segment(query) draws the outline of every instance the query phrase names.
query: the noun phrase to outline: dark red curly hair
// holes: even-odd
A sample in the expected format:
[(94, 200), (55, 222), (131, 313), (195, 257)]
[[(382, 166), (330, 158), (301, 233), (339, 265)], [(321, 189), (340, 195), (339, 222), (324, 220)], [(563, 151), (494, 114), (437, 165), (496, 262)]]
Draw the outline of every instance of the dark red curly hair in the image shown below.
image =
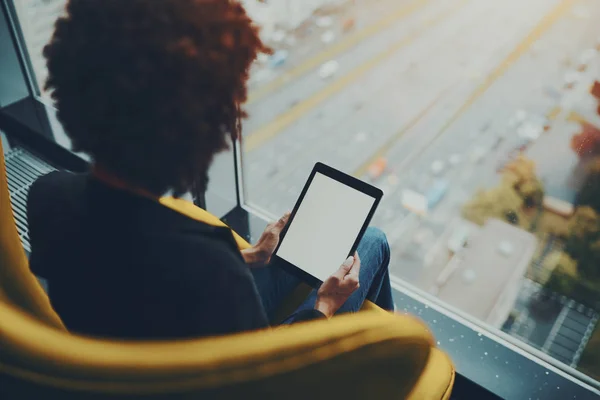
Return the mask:
[(46, 85), (57, 105), (58, 116), (73, 144), (73, 150), (88, 153), (100, 166), (126, 181), (160, 196), (170, 189), (178, 196), (194, 187), (204, 191), (208, 181), (207, 172), (214, 155), (228, 146), (228, 135), (236, 139), (240, 134), (240, 121), (245, 115), (240, 106), (246, 99), (249, 67), (259, 52), (271, 52), (260, 40), (257, 29), (238, 0), (68, 0), (66, 15), (58, 20), (51, 41), (44, 49), (49, 75)]

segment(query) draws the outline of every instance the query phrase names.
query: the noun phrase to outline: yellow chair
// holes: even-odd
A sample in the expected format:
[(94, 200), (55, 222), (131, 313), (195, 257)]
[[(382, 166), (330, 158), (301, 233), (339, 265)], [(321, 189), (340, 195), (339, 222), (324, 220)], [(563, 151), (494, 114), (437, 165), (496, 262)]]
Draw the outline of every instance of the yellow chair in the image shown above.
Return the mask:
[[(447, 356), (435, 348), (433, 338), (425, 326), (415, 318), (388, 313), (368, 311), (337, 317), (329, 321), (316, 321), (293, 325), (284, 329), (265, 330), (219, 337), (174, 341), (139, 342), (95, 339), (72, 334), (66, 331), (36, 279), (31, 273), (14, 224), (4, 169), (0, 167), (0, 399), (103, 399), (107, 398), (250, 399), (266, 398), (304, 399), (308, 398), (349, 399), (448, 399), (454, 380), (454, 369)], [(0, 166), (5, 164), (0, 143)]]

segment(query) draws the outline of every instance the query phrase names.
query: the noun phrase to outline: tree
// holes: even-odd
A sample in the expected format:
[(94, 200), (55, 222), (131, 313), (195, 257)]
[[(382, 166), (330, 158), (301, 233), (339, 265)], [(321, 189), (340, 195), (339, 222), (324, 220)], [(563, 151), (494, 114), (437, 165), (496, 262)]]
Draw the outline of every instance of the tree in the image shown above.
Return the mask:
[(585, 121), (581, 121), (582, 128), (580, 133), (574, 135), (571, 140), (571, 149), (576, 152), (579, 157), (600, 153), (600, 130), (593, 125)]
[(586, 279), (600, 279), (600, 217), (592, 207), (583, 206), (577, 208), (569, 223), (569, 229), (570, 235), (566, 243), (565, 250), (573, 259), (577, 260), (579, 273)]
[(551, 291), (566, 295), (566, 296), (571, 297), (576, 289), (578, 280), (571, 277), (558, 271), (554, 271), (544, 286)]
[(579, 275), (578, 276), (578, 272), (577, 261), (570, 257), (567, 253), (560, 251), (554, 251), (545, 257), (543, 264), (545, 270), (551, 271), (555, 271), (569, 277), (577, 279)]
[(502, 183), (511, 186), (519, 195), (523, 199), (525, 208), (529, 208), (541, 205), (543, 200), (544, 194), (543, 186), (536, 174), (536, 169), (535, 162), (521, 154), (514, 160), (505, 166), (502, 176)]
[(464, 217), (478, 224), (483, 225), (488, 218), (495, 218), (506, 221), (513, 224), (522, 224), (525, 220), (522, 209), (523, 205), (523, 200), (515, 190), (509, 185), (503, 184), (497, 187), (487, 190), (480, 190), (463, 208), (463, 213)]
[(587, 175), (584, 183), (578, 193), (576, 199), (576, 204), (579, 206), (587, 206), (591, 207), (598, 212), (600, 212), (600, 157), (599, 157), (591, 161), (587, 169)]
[(569, 231), (571, 235), (579, 239), (582, 239), (586, 236), (598, 233), (600, 226), (600, 220), (599, 216), (593, 208), (587, 206), (583, 206), (576, 209), (569, 223)]
[(590, 280), (600, 280), (600, 238), (592, 242), (588, 242), (588, 247), (580, 254), (580, 258), (578, 262), (579, 270), (583, 278)]

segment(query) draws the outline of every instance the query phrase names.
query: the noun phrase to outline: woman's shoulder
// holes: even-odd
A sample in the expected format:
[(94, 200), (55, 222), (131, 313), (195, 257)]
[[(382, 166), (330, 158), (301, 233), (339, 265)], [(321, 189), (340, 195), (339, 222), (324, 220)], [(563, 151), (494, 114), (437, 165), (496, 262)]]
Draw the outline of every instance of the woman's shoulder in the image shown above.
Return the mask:
[(31, 186), (28, 191), (27, 208), (29, 214), (43, 211), (47, 211), (52, 208), (55, 204), (63, 199), (68, 198), (70, 194), (80, 191), (83, 186), (87, 175), (71, 173), (66, 171), (53, 171), (38, 178)]

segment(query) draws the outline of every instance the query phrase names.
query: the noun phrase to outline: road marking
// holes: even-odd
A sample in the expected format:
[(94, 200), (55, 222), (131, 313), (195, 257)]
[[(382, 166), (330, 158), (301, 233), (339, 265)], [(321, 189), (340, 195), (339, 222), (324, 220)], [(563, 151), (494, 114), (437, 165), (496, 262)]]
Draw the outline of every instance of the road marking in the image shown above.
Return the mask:
[(485, 81), (480, 85), (476, 89), (461, 107), (444, 125), (438, 134), (438, 136), (450, 127), (477, 99), (489, 89), (496, 80), (506, 73), (509, 69), (533, 44), (546, 31), (562, 16), (566, 13), (577, 0), (563, 0), (554, 10), (545, 16), (542, 20), (526, 38), (514, 49), (492, 73), (488, 75)]
[(560, 114), (562, 110), (560, 106), (556, 106), (548, 113), (547, 118), (551, 121), (556, 120)]
[[(530, 33), (487, 77), (485, 81), (477, 87), (462, 106), (444, 124), (435, 136), (430, 140), (430, 144), (437, 140), (448, 128), (474, 104), (476, 100), (488, 90), (496, 80), (502, 76), (531, 46), (534, 42), (558, 20), (562, 16), (566, 13), (577, 0), (564, 0), (544, 17), (536, 27)], [(354, 176), (361, 176), (366, 172), (366, 168), (376, 157), (371, 157), (355, 172)], [(383, 156), (391, 148), (391, 144), (387, 141), (376, 153), (377, 157)], [(422, 154), (429, 146), (423, 146), (414, 153), (410, 158), (414, 159)], [(406, 127), (401, 132), (394, 137), (400, 138), (406, 129)]]
[(286, 83), (303, 75), (327, 61), (343, 53), (369, 37), (374, 35), (386, 29), (398, 20), (406, 17), (424, 7), (433, 0), (419, 0), (403, 7), (375, 23), (365, 28), (350, 35), (344, 40), (339, 42), (314, 56), (300, 65), (295, 67), (268, 83), (250, 92), (246, 105), (249, 105), (262, 99), (282, 86)]
[(593, 126), (595, 124), (590, 123), (584, 116), (574, 111), (571, 111), (566, 118), (566, 121), (571, 122), (582, 124), (592, 125)]
[(439, 93), (431, 103), (430, 103), (406, 125), (397, 133), (389, 138), (374, 154), (354, 171), (352, 175), (358, 177), (365, 175), (369, 167), (373, 162), (387, 153), (393, 144), (403, 136), (407, 131), (411, 129), (425, 116), (429, 113), (429, 112), (450, 89), (453, 85)]
[(590, 320), (587, 327), (583, 338), (580, 343), (579, 347), (576, 352), (573, 358), (573, 363), (572, 361), (571, 367), (575, 368), (578, 364), (580, 360), (581, 356), (583, 352), (587, 346), (595, 327), (599, 319), (599, 315), (595, 312), (594, 315)]
[(361, 76), (394, 54), (402, 48), (410, 44), (429, 28), (438, 23), (446, 19), (466, 4), (469, 0), (461, 0), (457, 5), (443, 13), (427, 21), (419, 28), (377, 56), (358, 66), (339, 79), (324, 88), (305, 100), (295, 105), (288, 111), (281, 114), (269, 123), (255, 131), (243, 140), (244, 149), (247, 153), (255, 150), (268, 141), (280, 133), (281, 131), (333, 95), (339, 92), (351, 83), (355, 81)]
[[(548, 352), (565, 320), (570, 309), (567, 305), (564, 305), (561, 311), (555, 321), (553, 326), (546, 339), (541, 349), (544, 353), (548, 353)], [(570, 302), (574, 302), (572, 299)]]

